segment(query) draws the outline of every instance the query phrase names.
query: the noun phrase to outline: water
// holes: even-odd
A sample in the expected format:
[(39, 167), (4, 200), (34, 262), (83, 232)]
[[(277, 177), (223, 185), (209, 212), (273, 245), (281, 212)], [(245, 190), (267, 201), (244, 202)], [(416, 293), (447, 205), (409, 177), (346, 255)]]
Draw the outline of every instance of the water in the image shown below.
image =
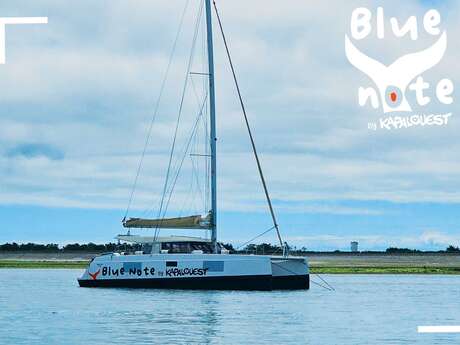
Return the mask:
[(460, 334), (441, 335), (417, 334), (416, 329), (417, 325), (460, 325), (460, 276), (384, 275), (327, 275), (323, 276), (338, 290), (330, 292), (313, 285), (311, 291), (273, 292), (245, 292), (142, 290), (114, 289), (86, 289), (78, 287), (75, 279), (82, 273), (78, 270), (0, 270), (0, 344), (7, 344), (166, 344), (354, 344), (460, 344)]

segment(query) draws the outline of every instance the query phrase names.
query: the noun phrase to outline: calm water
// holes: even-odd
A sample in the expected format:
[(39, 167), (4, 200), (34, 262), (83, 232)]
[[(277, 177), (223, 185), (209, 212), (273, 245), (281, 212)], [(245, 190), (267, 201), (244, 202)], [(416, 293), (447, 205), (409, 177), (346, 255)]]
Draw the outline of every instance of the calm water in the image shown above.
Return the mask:
[(460, 344), (460, 335), (437, 335), (417, 334), (416, 325), (460, 325), (460, 276), (333, 275), (324, 277), (338, 290), (330, 292), (313, 285), (311, 291), (277, 292), (206, 292), (153, 290), (99, 289), (84, 289), (78, 287), (75, 279), (82, 272), (78, 270), (0, 270), (0, 344), (124, 344), (133, 343), (140, 344), (344, 344)]

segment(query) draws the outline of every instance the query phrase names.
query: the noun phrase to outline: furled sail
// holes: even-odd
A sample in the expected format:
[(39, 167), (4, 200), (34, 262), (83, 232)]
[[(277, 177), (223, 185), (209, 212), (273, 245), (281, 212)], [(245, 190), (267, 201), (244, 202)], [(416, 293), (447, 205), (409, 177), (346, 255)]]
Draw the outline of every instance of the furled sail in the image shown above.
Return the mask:
[(211, 213), (204, 217), (199, 215), (184, 217), (157, 219), (130, 218), (123, 221), (123, 226), (126, 228), (137, 228), (180, 229), (211, 229)]
[(159, 243), (178, 242), (191, 242), (210, 243), (211, 241), (210, 239), (206, 239), (197, 237), (181, 236), (176, 236), (158, 237), (156, 238), (152, 236), (125, 235), (116, 235), (116, 239), (121, 241), (138, 244), (150, 244), (155, 242)]

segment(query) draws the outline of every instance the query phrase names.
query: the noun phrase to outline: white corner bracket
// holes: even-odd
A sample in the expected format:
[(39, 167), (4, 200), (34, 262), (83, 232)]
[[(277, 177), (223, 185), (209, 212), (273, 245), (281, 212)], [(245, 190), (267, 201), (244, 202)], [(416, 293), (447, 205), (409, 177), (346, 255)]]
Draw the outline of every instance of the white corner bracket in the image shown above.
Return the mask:
[(48, 24), (48, 17), (0, 17), (0, 64), (6, 64), (6, 46), (5, 48), (6, 42), (6, 25), (13, 24), (11, 25), (18, 24)]

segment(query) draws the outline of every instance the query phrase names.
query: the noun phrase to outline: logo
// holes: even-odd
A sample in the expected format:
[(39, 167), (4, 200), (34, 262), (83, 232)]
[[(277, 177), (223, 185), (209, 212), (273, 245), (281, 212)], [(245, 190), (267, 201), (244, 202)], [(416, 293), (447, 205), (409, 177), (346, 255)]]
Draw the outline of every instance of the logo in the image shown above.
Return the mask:
[[(384, 114), (397, 113), (403, 113), (399, 116), (391, 116), (379, 119), (380, 128), (385, 129), (405, 128), (420, 125), (446, 125), (452, 114), (406, 114), (413, 111), (414, 106), (421, 108), (427, 107), (435, 101), (442, 105), (449, 105), (453, 103), (453, 95), (454, 87), (451, 79), (445, 78), (438, 81), (434, 89), (431, 84), (424, 79), (422, 74), (437, 65), (444, 57), (447, 47), (447, 31), (440, 29), (441, 21), (441, 14), (436, 10), (432, 9), (426, 12), (423, 18), (421, 27), (428, 36), (435, 38), (435, 43), (421, 50), (407, 53), (388, 65), (384, 64), (375, 57), (370, 57), (360, 50), (352, 40), (358, 42), (369, 37), (375, 26), (377, 39), (383, 40), (386, 34), (391, 33), (398, 39), (403, 39), (409, 36), (412, 41), (418, 40), (420, 27), (415, 16), (410, 16), (404, 24), (394, 17), (390, 18), (389, 23), (385, 20), (383, 7), (378, 7), (375, 20), (369, 9), (360, 7), (353, 10), (351, 17), (351, 39), (346, 33), (345, 38), (345, 51), (348, 61), (356, 68), (370, 78), (374, 85), (365, 87), (359, 87), (358, 92), (359, 105), (363, 107), (369, 104), (375, 109), (381, 109)], [(377, 129), (377, 123), (368, 128)], [(410, 99), (407, 94), (413, 93)], [(435, 97), (429, 97), (428, 93)]]
[(48, 24), (48, 17), (12, 17), (10, 18), (0, 18), (0, 64), (6, 64), (6, 25), (19, 24)]
[(101, 270), (100, 268), (99, 270), (94, 273), (93, 274), (88, 271), (88, 273), (94, 281), (95, 280), (96, 280), (98, 275), (100, 274)]

